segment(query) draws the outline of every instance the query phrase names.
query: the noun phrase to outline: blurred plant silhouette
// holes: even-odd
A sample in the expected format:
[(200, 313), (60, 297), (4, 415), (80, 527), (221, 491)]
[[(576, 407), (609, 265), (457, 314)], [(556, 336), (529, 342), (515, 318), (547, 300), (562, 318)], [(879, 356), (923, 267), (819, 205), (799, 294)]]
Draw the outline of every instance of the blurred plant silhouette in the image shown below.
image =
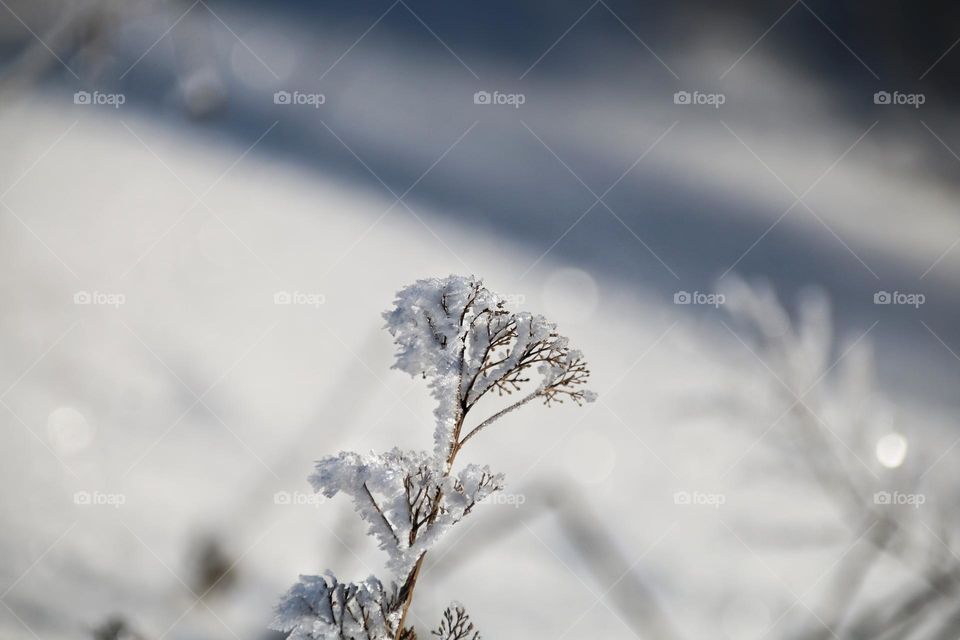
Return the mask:
[(134, 631), (126, 619), (121, 616), (111, 616), (100, 625), (92, 630), (92, 636), (93, 640), (143, 640), (143, 637)]
[[(847, 550), (837, 563), (821, 605), (782, 637), (798, 640), (841, 638), (857, 640), (924, 637), (955, 638), (960, 634), (960, 619), (955, 599), (960, 590), (960, 558), (952, 545), (954, 535), (938, 498), (944, 493), (927, 479), (922, 455), (905, 456), (906, 438), (894, 433), (903, 448), (892, 457), (882, 455), (883, 436), (890, 436), (891, 410), (874, 389), (872, 351), (865, 339), (869, 329), (844, 349), (831, 365), (835, 344), (828, 299), (815, 290), (797, 300), (798, 316), (793, 320), (770, 286), (734, 280), (725, 289), (727, 311), (754, 337), (745, 344), (769, 372), (772, 386), (754, 408), (762, 411), (776, 405), (779, 417), (767, 431), (782, 435), (774, 440), (788, 469), (816, 482), (848, 531)], [(877, 595), (870, 581), (890, 559), (899, 568), (908, 568), (908, 576), (893, 580), (895, 586)], [(936, 520), (931, 526), (920, 515), (920, 504)], [(785, 401), (790, 406), (779, 414)]]

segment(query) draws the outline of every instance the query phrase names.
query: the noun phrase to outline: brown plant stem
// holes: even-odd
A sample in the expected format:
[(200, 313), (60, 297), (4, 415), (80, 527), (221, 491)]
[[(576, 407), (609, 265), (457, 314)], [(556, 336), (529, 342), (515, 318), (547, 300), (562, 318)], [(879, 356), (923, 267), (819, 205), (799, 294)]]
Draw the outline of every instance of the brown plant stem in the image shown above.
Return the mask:
[[(413, 595), (426, 554), (425, 551), (418, 559), (405, 581), (400, 593), (402, 600), (402, 612), (394, 640), (400, 640), (408, 613), (413, 599)], [(465, 417), (470, 408), (465, 401), (461, 400), (458, 417), (451, 438), (450, 451), (444, 469), (444, 478), (448, 477), (460, 446), (459, 437)], [(442, 497), (442, 492), (438, 491), (434, 500), (429, 517), (427, 521), (427, 526), (431, 525), (435, 520), (439, 512), (439, 508)]]
[(399, 640), (403, 631), (409, 608), (412, 604), (413, 594), (426, 553), (424, 553), (417, 561), (407, 578), (401, 590), (401, 596), (403, 597), (402, 612), (400, 620), (397, 629), (395, 640)]

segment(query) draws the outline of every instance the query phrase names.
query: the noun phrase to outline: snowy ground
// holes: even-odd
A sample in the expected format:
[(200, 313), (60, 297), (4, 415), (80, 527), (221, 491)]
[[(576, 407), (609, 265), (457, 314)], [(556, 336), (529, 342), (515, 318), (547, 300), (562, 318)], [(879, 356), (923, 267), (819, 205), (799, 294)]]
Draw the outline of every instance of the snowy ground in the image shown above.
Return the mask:
[[(628, 193), (672, 175), (682, 207), (703, 204), (705, 217), (671, 221), (709, 256), (702, 264), (669, 262), (684, 276), (679, 285), (611, 215), (599, 208), (554, 251), (543, 253), (593, 200), (571, 206), (540, 232), (577, 182), (536, 139), (512, 156), (510, 139), (529, 133), (492, 115), (451, 149), (474, 116), (436, 131), (368, 126), (389, 116), (381, 95), (411, 61), (399, 59), (346, 87), (365, 109), (352, 113), (345, 97), (327, 122), (375, 164), (393, 147), (412, 177), (387, 175), (398, 197), (435, 159), (437, 175), (493, 191), (499, 183), (533, 203), (538, 187), (566, 182), (541, 209), (497, 211), (482, 199), (475, 209), (411, 198), (398, 204), (392, 195), (279, 151), (274, 141), (320, 130), (303, 111), (226, 136), (137, 109), (77, 109), (59, 89), (24, 94), (0, 113), (2, 322), (0, 488), (3, 530), (0, 534), (0, 637), (75, 638), (113, 614), (125, 615), (146, 638), (266, 638), (271, 606), (297, 575), (331, 569), (354, 580), (382, 572), (383, 557), (342, 500), (316, 503), (305, 480), (315, 458), (343, 449), (430, 448), (432, 403), (422, 382), (389, 370), (393, 352), (380, 316), (401, 286), (430, 275), (474, 273), (522, 307), (547, 314), (588, 355), (601, 401), (588, 407), (528, 408), (497, 425), (466, 457), (503, 471), (522, 504), (485, 505), (431, 554), (413, 609), (424, 631), (452, 598), (464, 602), (487, 637), (632, 638), (627, 572), (651, 590), (683, 637), (775, 637), (822, 606), (824, 584), (851, 541), (819, 491), (784, 470), (784, 461), (759, 439), (790, 403), (768, 397), (777, 384), (770, 372), (722, 323), (724, 310), (673, 305), (672, 291), (697, 288), (701, 271), (715, 277), (751, 244), (712, 242), (727, 219), (751, 242), (794, 200), (751, 149), (801, 194), (869, 127), (837, 126), (785, 153), (784, 139), (803, 138), (800, 125), (776, 139), (746, 116), (728, 123), (750, 146), (749, 150), (710, 116), (691, 117), (655, 155), (656, 164), (624, 179)], [(851, 341), (875, 342), (883, 395), (894, 405), (893, 422), (937, 481), (952, 481), (958, 363), (937, 337), (955, 345), (958, 256), (947, 254), (922, 285), (930, 304), (920, 313), (871, 305), (873, 290), (917, 279), (960, 233), (950, 189), (886, 169), (868, 140), (817, 188), (811, 203), (835, 232), (800, 208), (756, 252), (770, 251), (774, 278), (822, 284), (837, 299), (841, 361)], [(577, 102), (578, 91), (566, 88), (523, 119), (594, 185), (609, 184), (676, 119), (669, 107), (649, 104), (639, 128), (621, 96)], [(222, 540), (234, 583), (201, 599), (192, 554), (203, 535)], [(549, 511), (556, 493), (577, 506), (575, 521), (603, 534), (620, 559), (601, 567), (585, 555), (571, 522)], [(722, 507), (674, 504), (677, 491), (724, 495)], [(872, 447), (882, 425), (857, 453), (880, 475)], [(459, 96), (474, 89), (449, 75), (441, 85)], [(276, 305), (277, 292), (289, 292), (306, 304)], [(570, 117), (605, 123), (594, 129), (569, 127)], [(78, 292), (91, 293), (92, 304), (76, 304)], [(745, 271), (764, 274), (763, 260)]]

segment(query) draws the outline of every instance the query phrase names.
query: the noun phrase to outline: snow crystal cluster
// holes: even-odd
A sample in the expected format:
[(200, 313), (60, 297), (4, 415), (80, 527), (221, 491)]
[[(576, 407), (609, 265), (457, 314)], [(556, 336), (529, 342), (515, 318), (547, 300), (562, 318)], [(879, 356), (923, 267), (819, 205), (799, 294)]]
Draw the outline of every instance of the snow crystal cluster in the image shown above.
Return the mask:
[(530, 395), (557, 401), (563, 394), (579, 402), (593, 400), (593, 393), (579, 389), (589, 375), (579, 351), (568, 349), (567, 339), (557, 334), (555, 325), (541, 316), (523, 312), (514, 313), (506, 310), (502, 299), (475, 279), (453, 276), (443, 279), (427, 279), (418, 281), (398, 293), (394, 309), (383, 315), (399, 349), (394, 367), (412, 375), (422, 375), (430, 380), (430, 386), (438, 405), (436, 410), (435, 453), (439, 456), (449, 456), (459, 418), (492, 388), (506, 394), (519, 390), (529, 368), (536, 367), (543, 378)]
[[(383, 315), (398, 348), (394, 368), (427, 379), (436, 404), (433, 452), (392, 450), (387, 453), (362, 455), (348, 451), (321, 459), (309, 479), (314, 490), (330, 497), (346, 494), (388, 557), (387, 568), (402, 581), (386, 587), (374, 576), (361, 583), (342, 584), (333, 576), (303, 576), (282, 599), (272, 628), (288, 633), (290, 640), (416, 638), (415, 630), (403, 626), (425, 553), (452, 527), (503, 484), (503, 476), (473, 463), (454, 473), (453, 462), (466, 442), (495, 421), (532, 400), (540, 398), (547, 404), (570, 399), (578, 404), (593, 401), (594, 395), (583, 387), (590, 373), (580, 352), (569, 348), (568, 343), (543, 316), (506, 310), (503, 300), (475, 278), (451, 276), (418, 281), (398, 292), (394, 308)], [(460, 604), (451, 606), (434, 635), (450, 640), (479, 636)], [(479, 400), (495, 389), (499, 396), (518, 394), (520, 399), (468, 427), (466, 419)]]
[(406, 575), (417, 561), (447, 529), (468, 514), (475, 505), (503, 486), (503, 474), (492, 474), (487, 466), (468, 465), (456, 475), (444, 474), (426, 452), (404, 452), (395, 449), (385, 454), (362, 456), (351, 451), (320, 460), (309, 479), (315, 490), (330, 498), (341, 492), (350, 496), (359, 514), (369, 525), (368, 533), (378, 539), (380, 546), (389, 556), (388, 568), (398, 575)]
[(278, 607), (274, 628), (289, 632), (288, 640), (337, 640), (341, 638), (391, 638), (399, 620), (399, 612), (396, 607), (398, 599), (396, 585), (388, 593), (381, 582), (372, 576), (363, 582), (355, 584), (340, 583), (329, 571), (325, 576), (301, 576), (300, 581), (289, 590)]

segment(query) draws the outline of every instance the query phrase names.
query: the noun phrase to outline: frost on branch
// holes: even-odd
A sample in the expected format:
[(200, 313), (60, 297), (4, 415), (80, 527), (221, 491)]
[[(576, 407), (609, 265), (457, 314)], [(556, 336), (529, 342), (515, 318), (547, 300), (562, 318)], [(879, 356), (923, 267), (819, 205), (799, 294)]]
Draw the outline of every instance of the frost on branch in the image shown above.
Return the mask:
[(392, 638), (396, 632), (399, 616), (397, 610), (398, 592), (395, 584), (388, 592), (379, 580), (372, 576), (362, 583), (341, 583), (329, 572), (324, 576), (301, 576), (299, 581), (286, 593), (276, 611), (276, 616), (270, 627), (275, 630), (289, 633), (288, 640), (366, 640)]
[[(438, 456), (448, 456), (457, 444), (457, 427), (464, 414), (486, 393), (494, 389), (501, 395), (521, 391), (528, 382), (533, 388), (522, 399), (502, 412), (497, 417), (537, 397), (548, 403), (569, 398), (579, 404), (592, 401), (596, 396), (583, 388), (589, 373), (581, 353), (569, 348), (567, 339), (557, 333), (555, 325), (539, 315), (507, 311), (502, 299), (474, 278), (450, 276), (446, 278), (420, 280), (398, 292), (394, 309), (383, 314), (399, 349), (394, 367), (414, 376), (421, 375), (428, 379), (438, 406), (436, 410), (435, 451)], [(533, 380), (533, 373), (539, 374), (539, 380)]]
[(341, 491), (350, 496), (359, 514), (369, 525), (368, 533), (378, 539), (380, 548), (386, 551), (390, 558), (388, 567), (399, 574), (405, 574), (442, 534), (471, 511), (475, 505), (503, 486), (503, 474), (493, 474), (487, 466), (467, 465), (455, 476), (444, 473), (432, 463), (432, 458), (425, 452), (403, 452), (396, 448), (384, 454), (361, 455), (347, 451), (317, 462), (315, 473), (308, 478), (315, 490), (331, 498)]
[[(549, 404), (569, 399), (578, 404), (592, 401), (595, 395), (583, 388), (590, 373), (580, 352), (569, 348), (568, 343), (543, 316), (507, 311), (501, 298), (473, 278), (453, 277), (420, 281), (398, 292), (395, 308), (384, 315), (398, 348), (395, 368), (426, 378), (437, 403), (433, 453), (394, 449), (382, 454), (345, 452), (319, 460), (309, 479), (314, 489), (328, 497), (346, 493), (389, 558), (387, 566), (399, 579), (388, 591), (373, 576), (362, 583), (339, 583), (335, 577), (302, 576), (279, 604), (273, 628), (288, 633), (288, 640), (368, 639), (416, 640), (416, 630), (404, 625), (426, 552), (455, 524), (472, 512), (475, 506), (503, 486), (503, 476), (472, 463), (455, 472), (454, 461), (466, 442), (497, 420), (537, 397)], [(453, 604), (434, 634), (446, 640), (480, 640), (463, 608)], [(494, 389), (499, 396), (517, 393), (521, 398), (482, 420), (466, 420), (480, 399)]]

